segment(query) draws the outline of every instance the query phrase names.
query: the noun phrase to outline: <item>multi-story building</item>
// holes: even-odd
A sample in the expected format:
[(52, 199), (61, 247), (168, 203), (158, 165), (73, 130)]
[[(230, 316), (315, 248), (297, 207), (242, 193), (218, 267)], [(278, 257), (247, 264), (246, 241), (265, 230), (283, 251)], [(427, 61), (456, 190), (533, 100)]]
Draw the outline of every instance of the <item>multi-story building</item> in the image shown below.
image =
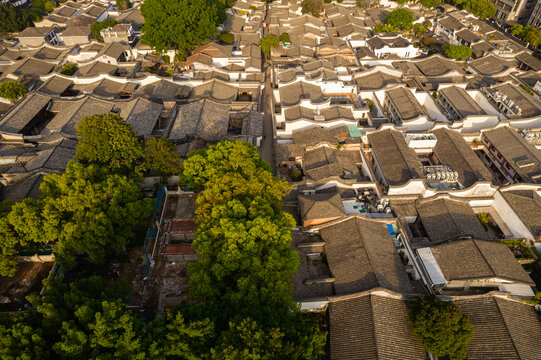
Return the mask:
[(497, 10), (496, 14), (493, 17), (499, 25), (512, 25), (513, 23), (517, 23), (525, 25), (529, 22), (530, 17), (534, 10), (536, 6), (537, 0), (491, 0), (494, 4)]

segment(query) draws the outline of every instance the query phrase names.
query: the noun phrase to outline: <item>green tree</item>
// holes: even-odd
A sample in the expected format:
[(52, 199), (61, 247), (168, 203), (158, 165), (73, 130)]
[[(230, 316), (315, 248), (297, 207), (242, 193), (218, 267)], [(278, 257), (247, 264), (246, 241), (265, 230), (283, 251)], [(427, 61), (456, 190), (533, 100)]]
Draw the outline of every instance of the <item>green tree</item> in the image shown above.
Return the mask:
[(419, 335), (427, 351), (438, 356), (448, 356), (452, 360), (461, 360), (466, 358), (468, 344), (473, 339), (473, 326), (468, 318), (463, 314), (459, 307), (450, 302), (444, 302), (438, 299), (434, 295), (414, 302), (409, 311), (409, 315), (413, 323), (413, 329), (415, 333)]
[(44, 7), (45, 11), (50, 12), (52, 12), (54, 9), (56, 5), (56, 3), (52, 1), (47, 1)]
[(462, 45), (451, 45), (445, 49), (445, 53), (449, 58), (458, 59), (466, 59), (470, 57), (472, 53), (472, 49), (470, 47)]
[(211, 350), (212, 358), (221, 359), (299, 359), (308, 360), (315, 359), (322, 353), (322, 349), (326, 342), (326, 334), (321, 332), (316, 326), (305, 321), (298, 313), (285, 316), (277, 327), (265, 325), (250, 318), (244, 318), (236, 317), (229, 322), (229, 326), (219, 334), (215, 347)]
[(301, 3), (301, 10), (302, 14), (309, 14), (315, 17), (319, 17), (321, 12), (321, 2), (316, 0), (303, 0)]
[(204, 186), (206, 182), (213, 178), (217, 178), (227, 173), (232, 171), (240, 173), (243, 177), (250, 177), (261, 171), (271, 172), (270, 165), (262, 159), (256, 148), (249, 144), (238, 141), (234, 142), (222, 141), (216, 145), (206, 149), (191, 152), (184, 164), (183, 175), (183, 180), (190, 188), (200, 188)]
[(535, 49), (541, 44), (541, 31), (528, 25), (528, 26), (525, 27), (524, 33), (521, 38), (521, 39), (527, 43)]
[(423, 34), (429, 30), (423, 25), (418, 23), (414, 23), (416, 24), (413, 24), (413, 30), (416, 37), (420, 37)]
[(142, 42), (154, 48), (157, 52), (161, 53), (171, 49), (177, 50), (180, 56), (184, 56), (196, 46), (204, 43), (209, 39), (217, 35), (217, 31), (216, 26), (220, 23), (225, 20), (225, 6), (221, 3), (208, 0), (147, 0), (141, 6), (141, 12), (145, 20), (143, 31)]
[(15, 231), (9, 222), (7, 216), (11, 211), (13, 204), (13, 202), (7, 200), (0, 202), (1, 209), (0, 216), (0, 276), (14, 276), (17, 270), (18, 266), (17, 258), (18, 254), (19, 239)]
[(395, 27), (388, 24), (385, 24), (381, 23), (377, 25), (376, 25), (373, 30), (376, 33), (384, 33), (395, 32), (396, 30), (396, 28)]
[(0, 22), (0, 33), (5, 33), (18, 32), (23, 30), (27, 27), (34, 26), (32, 19), (32, 15), (28, 12), (23, 9), (18, 7), (16, 9), (10, 2), (0, 3), (0, 19), (3, 19)]
[(165, 138), (157, 137), (148, 137), (145, 141), (144, 161), (143, 166), (146, 170), (150, 170), (155, 174), (161, 176), (176, 175), (180, 173), (182, 169), (181, 157), (176, 152), (175, 145)]
[(129, 0), (116, 0), (116, 8), (119, 10), (123, 10), (127, 9), (131, 7), (131, 1)]
[(285, 42), (289, 43), (291, 42), (290, 37), (288, 33), (282, 33), (281, 35), (280, 33), (279, 40), (281, 42)]
[(77, 70), (78, 69), (76, 65), (69, 63), (65, 63), (60, 70), (61, 74), (70, 76), (74, 74)]
[(424, 7), (428, 8), (432, 8), (437, 6), (440, 4), (440, 0), (419, 0), (419, 1)]
[(516, 24), (511, 27), (510, 31), (513, 35), (518, 37), (520, 38), (524, 35), (525, 29), (525, 27), (519, 24)]
[(6, 81), (0, 83), (0, 97), (4, 98), (13, 102), (14, 102), (20, 98), (26, 96), (28, 90), (27, 90), (26, 86), (16, 81)]
[(118, 24), (116, 20), (112, 19), (106, 19), (100, 22), (94, 22), (91, 27), (91, 30), (92, 38), (102, 42), (104, 41), (102, 36), (101, 35), (101, 30), (111, 27), (113, 27)]
[(279, 44), (279, 39), (277, 38), (273, 35), (267, 35), (261, 39), (259, 43), (260, 48), (267, 58), (270, 58), (271, 49), (274, 48), (279, 47), (280, 43)]
[(85, 165), (79, 162), (71, 161), (62, 175), (52, 174), (44, 177), (44, 181), (40, 187), (42, 194), (43, 208), (42, 213), (43, 221), (42, 236), (47, 240), (57, 242), (58, 246), (56, 254), (60, 262), (68, 266), (73, 265), (75, 258), (74, 254), (76, 250), (85, 252), (95, 264), (102, 264), (110, 255), (118, 255), (133, 237), (135, 226), (140, 225), (149, 217), (152, 210), (152, 199), (144, 198), (138, 182), (122, 175), (112, 173), (110, 169), (97, 165)]
[(482, 19), (488, 19), (493, 17), (496, 13), (496, 9), (493, 3), (489, 1), (485, 0), (455, 0), (455, 5), (459, 6), (464, 9), (478, 17)]
[(219, 40), (224, 43), (230, 44), (234, 43), (234, 38), (232, 34), (228, 32), (223, 32), (219, 34)]
[(158, 318), (150, 324), (148, 334), (148, 350), (150, 358), (163, 359), (200, 359), (209, 353), (209, 349), (213, 346), (215, 338), (215, 324), (207, 317), (200, 320), (190, 321), (186, 320), (179, 308), (167, 310), (165, 318)]
[(408, 10), (400, 8), (387, 13), (385, 23), (395, 28), (401, 29), (408, 30), (412, 29), (412, 23), (414, 19), (413, 14)]
[(134, 171), (136, 167), (136, 162), (143, 157), (143, 147), (137, 137), (137, 135), (130, 125), (125, 122), (125, 120), (116, 114), (109, 113), (107, 114), (90, 116), (82, 119), (76, 130), (78, 141), (75, 158), (84, 163), (90, 163), (103, 165), (110, 168), (130, 173)]

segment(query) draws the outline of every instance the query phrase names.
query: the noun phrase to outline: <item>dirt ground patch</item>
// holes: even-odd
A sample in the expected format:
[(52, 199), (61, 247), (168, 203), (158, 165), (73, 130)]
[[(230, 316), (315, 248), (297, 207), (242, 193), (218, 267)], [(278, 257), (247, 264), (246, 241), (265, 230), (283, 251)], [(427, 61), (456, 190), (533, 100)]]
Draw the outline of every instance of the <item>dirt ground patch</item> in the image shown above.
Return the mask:
[(47, 277), (55, 262), (46, 262), (42, 263), (38, 262), (24, 262), (19, 264), (19, 268), (14, 277), (0, 277), (0, 311), (17, 311), (26, 301), (25, 296), (33, 292), (39, 292), (42, 287), (42, 280)]

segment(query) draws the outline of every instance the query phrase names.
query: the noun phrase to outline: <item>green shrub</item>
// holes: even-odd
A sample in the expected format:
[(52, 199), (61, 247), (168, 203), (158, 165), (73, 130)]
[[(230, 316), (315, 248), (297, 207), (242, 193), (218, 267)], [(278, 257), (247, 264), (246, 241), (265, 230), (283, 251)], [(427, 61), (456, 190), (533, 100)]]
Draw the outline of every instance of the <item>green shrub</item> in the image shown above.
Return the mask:
[(0, 97), (4, 98), (13, 102), (17, 101), (21, 97), (25, 97), (28, 91), (26, 86), (16, 81), (8, 81), (0, 83)]
[(288, 33), (282, 33), (279, 37), (279, 41), (281, 42), (285, 42), (289, 43), (291, 42), (290, 37)]
[(61, 74), (70, 76), (74, 74), (77, 70), (77, 68), (74, 64), (68, 63), (64, 64), (60, 70)]
[(230, 44), (234, 43), (234, 38), (232, 34), (228, 32), (223, 32), (218, 35), (220, 41), (226, 43)]
[(470, 57), (472, 53), (472, 49), (470, 47), (462, 45), (451, 45), (444, 50), (446, 55), (450, 58), (457, 59), (466, 59)]
[(123, 10), (127, 9), (131, 7), (131, 2), (128, 0), (116, 0), (116, 8), (119, 10)]
[(107, 19), (101, 22), (95, 22), (91, 27), (91, 33), (93, 38), (103, 42), (103, 39), (100, 32), (103, 29), (117, 25), (117, 21), (113, 19)]
[(47, 1), (44, 6), (44, 9), (48, 12), (52, 12), (54, 10), (56, 3), (55, 3), (52, 1)]
[(170, 56), (168, 55), (163, 55), (162, 58), (165, 64), (170, 64)]
[(532, 91), (530, 87), (522, 85), (521, 87), (526, 91), (529, 95), (534, 96), (534, 92)]
[(290, 170), (289, 175), (293, 182), (294, 181), (298, 181), (302, 180), (303, 176), (302, 171), (299, 169), (295, 168)]

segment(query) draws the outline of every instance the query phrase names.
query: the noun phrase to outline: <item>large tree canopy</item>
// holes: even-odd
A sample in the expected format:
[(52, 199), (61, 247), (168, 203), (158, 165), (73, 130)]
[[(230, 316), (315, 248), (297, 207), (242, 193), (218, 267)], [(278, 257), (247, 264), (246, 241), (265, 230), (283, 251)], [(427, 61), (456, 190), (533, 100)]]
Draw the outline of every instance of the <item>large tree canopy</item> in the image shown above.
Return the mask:
[(459, 307), (450, 302), (444, 302), (433, 296), (419, 300), (412, 305), (409, 312), (410, 317), (414, 324), (413, 331), (419, 335), (424, 345), (426, 350), (438, 356), (448, 356), (452, 360), (461, 360), (466, 358), (468, 344), (473, 339), (473, 326), (467, 317), (463, 315)]
[(21, 31), (28, 27), (34, 26), (32, 19), (32, 15), (30, 13), (19, 7), (14, 7), (12, 3), (8, 2), (0, 3), (0, 33), (4, 33), (17, 32)]
[(44, 181), (40, 187), (42, 194), (38, 200), (27, 199), (14, 205), (7, 217), (8, 222), (1, 222), (0, 233), (4, 239), (11, 239), (13, 232), (17, 235), (17, 247), (23, 247), (29, 244), (44, 242), (57, 244), (56, 254), (60, 262), (67, 266), (74, 265), (75, 261), (74, 251), (84, 251), (94, 263), (104, 263), (110, 255), (119, 254), (133, 236), (133, 228), (148, 219), (152, 208), (152, 200), (144, 197), (137, 182), (123, 175), (115, 174), (105, 167), (97, 165), (85, 165), (71, 160), (63, 175), (52, 174), (44, 177)]
[(272, 176), (269, 165), (261, 158), (256, 148), (248, 143), (223, 141), (205, 150), (193, 152), (184, 163), (183, 180), (197, 188), (204, 187), (196, 202), (196, 221), (199, 225), (193, 245), (200, 258), (189, 267), (192, 298), (204, 301), (211, 308), (221, 309), (214, 314), (221, 332), (217, 345), (212, 351), (213, 358), (228, 359), (252, 358), (265, 359), (315, 359), (325, 342), (326, 335), (320, 331), (316, 325), (305, 323), (296, 311), (291, 295), (291, 276), (297, 272), (299, 264), (298, 254), (291, 249), (291, 229), (294, 224), (293, 218), (282, 210), (282, 197), (290, 191), (289, 183)]
[(390, 26), (395, 27), (393, 28), (408, 30), (412, 28), (412, 23), (414, 19), (413, 14), (407, 9), (400, 8), (389, 12), (386, 16), (385, 23)]
[(123, 118), (115, 114), (108, 113), (108, 114), (99, 115), (83, 118), (76, 130), (78, 139), (76, 158), (85, 163), (91, 163), (105, 165), (113, 169), (128, 170), (133, 170), (135, 165), (136, 160), (140, 159), (143, 155), (143, 148), (131, 126), (125, 122)]
[(217, 25), (225, 20), (225, 12), (223, 3), (210, 0), (147, 0), (141, 6), (141, 12), (145, 20), (143, 31), (142, 42), (154, 48), (158, 52), (164, 52), (170, 49), (176, 49), (180, 56), (185, 55), (196, 46), (217, 35)]
[(496, 9), (494, 5), (491, 1), (485, 0), (455, 0), (455, 4), (460, 6), (464, 9), (470, 12), (476, 16), (482, 19), (488, 19), (492, 17), (496, 14)]

